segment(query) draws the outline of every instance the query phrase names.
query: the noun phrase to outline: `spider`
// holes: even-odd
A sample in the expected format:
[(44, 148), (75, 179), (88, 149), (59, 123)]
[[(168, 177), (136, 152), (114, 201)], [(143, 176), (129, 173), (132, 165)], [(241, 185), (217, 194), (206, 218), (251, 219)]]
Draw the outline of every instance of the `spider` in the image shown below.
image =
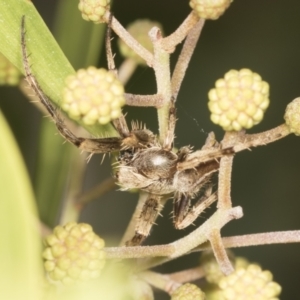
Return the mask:
[[(219, 160), (223, 155), (233, 154), (233, 149), (222, 149), (215, 139), (214, 134), (210, 133), (202, 149), (194, 152), (189, 146), (182, 147), (177, 151), (173, 150), (174, 132), (176, 121), (174, 100), (172, 98), (168, 119), (168, 132), (162, 144), (154, 133), (134, 122), (130, 131), (123, 115), (112, 123), (120, 137), (92, 138), (77, 137), (68, 129), (59, 113), (42, 90), (37, 81), (31, 72), (25, 42), (25, 20), (23, 16), (22, 20), (21, 39), (23, 64), (27, 81), (52, 118), (59, 132), (66, 140), (82, 150), (92, 154), (99, 153), (104, 154), (119, 151), (116, 180), (123, 190), (138, 189), (148, 193), (147, 198), (138, 218), (133, 238), (127, 242), (127, 246), (140, 245), (148, 235), (160, 211), (160, 203), (169, 198), (173, 198), (173, 220), (175, 228), (182, 229), (193, 223), (200, 213), (217, 199), (217, 194), (213, 191), (210, 182), (214, 173), (218, 172), (219, 166)], [(191, 200), (197, 196), (199, 198), (192, 207)]]

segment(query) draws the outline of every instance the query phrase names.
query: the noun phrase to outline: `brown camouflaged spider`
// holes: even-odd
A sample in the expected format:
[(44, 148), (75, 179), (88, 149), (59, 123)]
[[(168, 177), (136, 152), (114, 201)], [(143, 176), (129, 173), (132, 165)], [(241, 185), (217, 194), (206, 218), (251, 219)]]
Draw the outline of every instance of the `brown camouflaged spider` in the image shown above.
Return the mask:
[[(210, 133), (202, 149), (194, 152), (187, 146), (181, 148), (177, 151), (173, 151), (174, 131), (176, 122), (174, 101), (171, 101), (168, 120), (168, 132), (162, 144), (150, 130), (134, 125), (130, 131), (123, 116), (113, 121), (113, 125), (120, 137), (96, 138), (89, 138), (77, 137), (66, 127), (62, 118), (40, 87), (37, 81), (31, 72), (26, 51), (24, 21), (24, 16), (22, 22), (22, 47), (23, 63), (27, 81), (54, 121), (59, 132), (66, 140), (82, 150), (91, 153), (100, 153), (104, 154), (119, 151), (118, 164), (118, 170), (116, 174), (117, 183), (125, 190), (130, 189), (139, 189), (148, 193), (147, 199), (137, 221), (134, 237), (126, 245), (140, 245), (149, 234), (152, 226), (158, 216), (160, 203), (169, 198), (173, 198), (174, 208), (174, 226), (178, 229), (182, 229), (190, 225), (204, 209), (211, 205), (217, 198), (216, 192), (212, 193), (212, 186), (208, 184), (212, 176), (219, 168), (219, 158), (225, 155), (234, 153), (231, 148), (223, 149), (216, 141), (213, 133)], [(199, 198), (191, 208), (191, 199)]]

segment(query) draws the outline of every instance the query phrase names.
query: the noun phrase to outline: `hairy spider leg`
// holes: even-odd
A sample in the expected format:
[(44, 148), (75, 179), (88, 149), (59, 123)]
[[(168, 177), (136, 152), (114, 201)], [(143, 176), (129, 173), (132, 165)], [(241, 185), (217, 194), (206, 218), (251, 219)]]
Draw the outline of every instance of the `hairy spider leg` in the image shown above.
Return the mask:
[(163, 197), (163, 196), (158, 195), (148, 194), (148, 197), (143, 207), (142, 208), (139, 218), (138, 218), (135, 230), (135, 234), (133, 238), (127, 242), (126, 241), (126, 246), (136, 246), (141, 244), (149, 235), (152, 227), (160, 211), (161, 211), (162, 205), (160, 204)]
[(188, 209), (185, 215), (180, 219), (178, 218), (175, 222), (175, 218), (174, 220), (174, 224), (175, 228), (180, 230), (185, 228), (192, 224), (198, 217), (202, 212), (217, 200), (217, 192), (212, 193), (212, 186), (208, 186), (205, 191), (203, 196), (199, 198), (197, 202), (192, 207)]
[(92, 153), (108, 153), (118, 151), (127, 146), (127, 141), (130, 147), (143, 147), (145, 143), (148, 143), (144, 133), (139, 130), (131, 133), (127, 133), (127, 126), (125, 120), (115, 128), (122, 137), (93, 138), (76, 137), (66, 126), (63, 120), (57, 110), (52, 104), (50, 100), (43, 91), (32, 73), (30, 68), (26, 46), (25, 31), (25, 16), (23, 16), (21, 23), (21, 41), (23, 64), (27, 81), (30, 86), (38, 97), (40, 101), (48, 111), (61, 135), (68, 141), (84, 151)]
[[(184, 228), (180, 225), (183, 220), (188, 220), (187, 216), (191, 210), (190, 206), (191, 200), (202, 189), (210, 182), (212, 177), (214, 173), (218, 171), (219, 167), (219, 162), (215, 160), (206, 163), (200, 164), (196, 169), (190, 169), (183, 171), (178, 174), (177, 180), (178, 182), (183, 181), (182, 188), (179, 186), (177, 191), (175, 192), (173, 205), (174, 215), (174, 224), (175, 228), (179, 229), (179, 227)], [(195, 206), (200, 205), (199, 200)], [(207, 194), (207, 188), (203, 195)], [(188, 177), (188, 181), (184, 179)], [(203, 201), (203, 197), (199, 198)], [(204, 198), (210, 197), (209, 195)]]

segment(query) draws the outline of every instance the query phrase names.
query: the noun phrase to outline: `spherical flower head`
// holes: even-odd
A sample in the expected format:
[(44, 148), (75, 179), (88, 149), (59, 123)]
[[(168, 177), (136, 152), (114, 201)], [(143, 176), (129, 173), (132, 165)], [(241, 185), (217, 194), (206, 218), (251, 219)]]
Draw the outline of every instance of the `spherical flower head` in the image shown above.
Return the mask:
[(110, 10), (110, 0), (80, 0), (79, 3), (78, 7), (82, 14), (82, 18), (87, 21), (92, 21), (97, 24), (100, 23), (104, 23), (105, 21), (104, 17), (106, 12)]
[(124, 88), (121, 82), (117, 79), (113, 73), (103, 69), (97, 69), (94, 67), (90, 67), (87, 69), (81, 69), (74, 75), (67, 77), (62, 99), (61, 107), (68, 113), (70, 117), (76, 120), (80, 120), (87, 125), (92, 125), (96, 123), (105, 124), (109, 123), (112, 120), (118, 118), (121, 114), (121, 108), (125, 103), (124, 92)]
[(235, 70), (231, 70), (225, 74), (224, 78), (217, 80), (215, 84), (215, 88), (210, 90), (208, 94), (209, 99), (208, 106), (211, 113), (211, 118), (212, 122), (221, 126), (226, 131), (239, 131), (242, 129), (248, 129), (259, 123), (262, 119), (265, 111), (269, 105), (269, 85), (264, 81), (262, 81), (261, 76), (248, 69), (242, 69), (239, 71)]
[(229, 6), (233, 0), (190, 0), (190, 6), (200, 18), (215, 20), (219, 18), (225, 11)]
[(0, 53), (0, 85), (9, 85), (13, 86), (19, 84), (21, 75), (21, 73), (5, 56)]
[(268, 271), (263, 271), (259, 266), (254, 264), (250, 264), (247, 268), (239, 268), (231, 274), (225, 277), (219, 282), (219, 286), (222, 291), (222, 294), (225, 300), (250, 300), (254, 299), (265, 300), (278, 300), (277, 296), (281, 293), (281, 289), (280, 285), (272, 281), (272, 273)]
[[(142, 46), (151, 52), (153, 52), (153, 46), (151, 41), (148, 35), (148, 33), (153, 27), (157, 27), (161, 29), (162, 31), (162, 26), (160, 23), (146, 19), (139, 19), (128, 25), (126, 29)], [(145, 61), (133, 50), (123, 41), (120, 38), (118, 41), (120, 51), (123, 56), (127, 58), (131, 58), (135, 60), (137, 64), (146, 65)]]
[(171, 300), (206, 300), (205, 295), (198, 286), (197, 286), (193, 284), (187, 283), (182, 285), (173, 292), (171, 296)]
[(94, 233), (91, 226), (87, 224), (71, 222), (63, 226), (56, 226), (53, 233), (46, 238), (46, 248), (43, 253), (43, 258), (45, 259), (44, 266), (46, 271), (51, 279), (55, 281), (59, 281), (65, 284), (71, 284), (78, 281), (87, 281), (99, 277), (101, 270), (104, 266), (105, 262), (105, 253), (103, 250), (105, 244), (103, 240)]
[(286, 124), (291, 132), (298, 136), (300, 136), (300, 97), (295, 99), (290, 103), (287, 106), (284, 117)]

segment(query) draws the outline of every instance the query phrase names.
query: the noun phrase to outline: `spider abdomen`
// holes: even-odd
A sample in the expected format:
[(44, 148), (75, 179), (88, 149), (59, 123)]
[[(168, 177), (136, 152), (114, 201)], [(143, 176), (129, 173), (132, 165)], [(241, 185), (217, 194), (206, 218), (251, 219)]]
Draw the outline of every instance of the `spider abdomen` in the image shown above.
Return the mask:
[(172, 181), (173, 177), (176, 172), (177, 156), (175, 153), (165, 150), (159, 147), (148, 148), (140, 150), (135, 153), (130, 161), (121, 159), (119, 170), (117, 174), (118, 183), (125, 189), (138, 188), (151, 193), (160, 195), (172, 193), (173, 192)]
[(158, 147), (156, 148), (149, 148), (138, 152), (133, 159), (131, 165), (137, 169), (139, 173), (144, 175), (149, 178), (156, 180), (160, 180), (169, 178), (173, 177), (173, 176), (176, 171), (177, 156), (173, 152), (167, 151)]

